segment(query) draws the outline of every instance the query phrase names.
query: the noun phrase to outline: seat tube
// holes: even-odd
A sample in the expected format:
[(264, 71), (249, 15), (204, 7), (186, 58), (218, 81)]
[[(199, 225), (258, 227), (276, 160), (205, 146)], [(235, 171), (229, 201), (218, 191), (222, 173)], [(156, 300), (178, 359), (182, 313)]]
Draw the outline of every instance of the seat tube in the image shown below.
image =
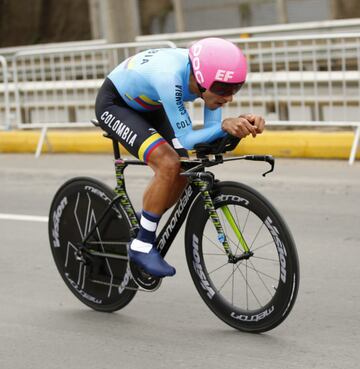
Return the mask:
[(122, 159), (116, 159), (114, 163), (115, 163), (116, 180), (117, 185), (116, 186), (115, 191), (120, 197), (120, 202), (126, 213), (131, 223), (132, 233), (136, 233), (139, 226), (138, 220), (135, 212), (131, 202), (127, 194), (125, 184), (124, 171), (127, 165), (126, 161)]

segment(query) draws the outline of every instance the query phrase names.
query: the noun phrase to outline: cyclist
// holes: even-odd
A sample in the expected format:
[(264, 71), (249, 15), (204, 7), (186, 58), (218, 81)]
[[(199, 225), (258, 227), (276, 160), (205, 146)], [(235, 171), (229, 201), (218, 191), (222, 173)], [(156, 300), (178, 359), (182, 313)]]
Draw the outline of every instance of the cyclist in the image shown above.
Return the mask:
[[(124, 146), (131, 154), (144, 161), (153, 169), (154, 175), (143, 196), (143, 206), (137, 238), (133, 240), (129, 248), (129, 258), (148, 273), (157, 277), (171, 276), (175, 274), (175, 268), (168, 264), (153, 245), (155, 240), (157, 226), (163, 213), (175, 203), (186, 186), (187, 179), (180, 175), (180, 157), (188, 157), (187, 150), (202, 142), (211, 142), (229, 133), (240, 138), (250, 135), (254, 137), (263, 132), (265, 121), (261, 116), (249, 114), (233, 118), (222, 119), (221, 106), (233, 100), (233, 95), (239, 91), (245, 82), (247, 69), (245, 57), (237, 46), (230, 42), (219, 38), (206, 38), (194, 43), (189, 49), (154, 49), (141, 52), (125, 60), (108, 75), (98, 93), (96, 101), (96, 115), (101, 127)], [(204, 129), (193, 130), (191, 120), (184, 105), (184, 101), (192, 101), (199, 97), (204, 100)]]

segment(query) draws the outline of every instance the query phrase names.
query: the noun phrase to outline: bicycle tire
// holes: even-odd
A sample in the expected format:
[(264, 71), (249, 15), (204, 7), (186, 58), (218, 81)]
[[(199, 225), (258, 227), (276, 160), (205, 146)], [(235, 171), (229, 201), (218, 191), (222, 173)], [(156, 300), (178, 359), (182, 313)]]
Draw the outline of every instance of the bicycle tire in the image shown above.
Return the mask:
[(116, 195), (108, 186), (94, 179), (86, 177), (77, 177), (68, 181), (61, 186), (55, 195), (50, 208), (49, 222), (48, 226), (51, 249), (57, 268), (66, 285), (81, 302), (95, 310), (105, 312), (113, 312), (126, 306), (136, 294), (137, 285), (132, 281), (127, 259), (127, 250), (126, 245), (130, 240), (130, 225), (127, 217), (119, 204), (114, 204), (101, 222), (95, 229), (87, 243), (92, 250), (101, 254), (105, 252), (118, 254), (122, 259), (115, 259), (108, 257), (90, 255), (84, 264), (76, 258), (79, 247), (86, 234), (92, 229), (96, 222), (104, 212), (110, 202)]
[[(217, 234), (208, 213), (204, 207), (204, 203), (200, 195), (193, 205), (188, 218), (185, 234), (185, 247), (187, 261), (191, 276), (200, 295), (209, 308), (223, 321), (234, 328), (243, 331), (257, 333), (268, 331), (279, 325), (289, 314), (296, 300), (299, 284), (299, 263), (295, 243), (287, 225), (273, 205), (257, 191), (243, 184), (232, 182), (219, 182), (214, 185), (211, 195), (220, 220), (233, 253), (239, 255), (242, 251), (234, 233), (222, 214), (220, 207), (226, 206), (230, 209), (247, 243), (255, 255), (248, 260), (242, 260), (235, 264), (229, 263), (222, 245), (218, 240)], [(227, 285), (231, 279), (231, 287)]]

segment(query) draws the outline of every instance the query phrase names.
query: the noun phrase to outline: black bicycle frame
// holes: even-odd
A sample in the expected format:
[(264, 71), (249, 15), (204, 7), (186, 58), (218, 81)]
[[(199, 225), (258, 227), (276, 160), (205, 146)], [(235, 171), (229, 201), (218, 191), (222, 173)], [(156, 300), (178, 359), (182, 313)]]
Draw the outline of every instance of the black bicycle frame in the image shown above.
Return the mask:
[(163, 257), (165, 256), (180, 229), (186, 218), (191, 206), (197, 197), (200, 193), (196, 187), (190, 184), (185, 188), (183, 193), (172, 212), (166, 223), (163, 227), (156, 240), (156, 245), (160, 252)]
[[(194, 172), (188, 171), (182, 174), (193, 178), (186, 187), (166, 223), (163, 227), (156, 240), (156, 247), (160, 250), (161, 256), (165, 256), (185, 220), (192, 205), (196, 198), (201, 194), (203, 195), (205, 206), (209, 214), (218, 233), (219, 239), (222, 243), (225, 251), (231, 261), (237, 260), (232, 254), (213, 204), (209, 191), (209, 184), (212, 185), (215, 179), (212, 173), (208, 172), (204, 172), (204, 168), (216, 165), (224, 161), (222, 156), (217, 156), (215, 161), (211, 162), (207, 161), (194, 162), (190, 163), (190, 169), (199, 169)], [(119, 202), (124, 210), (131, 224), (130, 237), (135, 238), (140, 225), (134, 209), (126, 191), (124, 173), (125, 168), (129, 165), (146, 165), (146, 163), (136, 160), (121, 160), (118, 142), (112, 139), (115, 162), (116, 179), (117, 183), (115, 190), (117, 195), (107, 207), (96, 223), (82, 241), (82, 249), (86, 249), (86, 242), (105, 217), (109, 210), (113, 207), (116, 202)], [(247, 160), (266, 161), (271, 165), (271, 169), (262, 175), (272, 172), (274, 165), (274, 159), (270, 156), (245, 155), (244, 157), (226, 159), (227, 161), (244, 159)], [(189, 163), (182, 163), (188, 166)], [(110, 137), (106, 134), (105, 137)]]
[[(188, 184), (176, 204), (170, 216), (162, 229), (155, 242), (155, 244), (160, 251), (161, 255), (164, 257), (169, 249), (173, 241), (185, 220), (191, 206), (195, 199), (199, 194), (199, 190), (191, 184)], [(125, 169), (128, 165), (146, 165), (145, 163), (135, 160), (124, 160), (119, 158), (115, 160), (117, 187), (114, 189), (118, 196), (119, 201), (123, 207), (129, 219), (132, 226), (131, 234), (132, 238), (136, 236), (138, 226), (138, 220), (136, 217), (134, 209), (126, 191), (125, 180), (123, 173)]]
[[(136, 237), (139, 226), (138, 220), (134, 209), (126, 191), (124, 175), (123, 174), (124, 169), (129, 165), (146, 165), (145, 163), (135, 160), (130, 160), (116, 159), (115, 164), (117, 185), (115, 189), (116, 195), (109, 204), (88, 233), (83, 239), (81, 249), (86, 251), (86, 243), (89, 238), (105, 218), (110, 209), (117, 203), (121, 204), (130, 222), (131, 226), (130, 234), (132, 238)], [(169, 218), (157, 238), (155, 243), (163, 257), (165, 256), (186, 218), (190, 208), (195, 199), (200, 193), (198, 189), (191, 184), (188, 184), (173, 210)], [(107, 256), (112, 257), (109, 253)], [(115, 253), (113, 256), (116, 257)]]

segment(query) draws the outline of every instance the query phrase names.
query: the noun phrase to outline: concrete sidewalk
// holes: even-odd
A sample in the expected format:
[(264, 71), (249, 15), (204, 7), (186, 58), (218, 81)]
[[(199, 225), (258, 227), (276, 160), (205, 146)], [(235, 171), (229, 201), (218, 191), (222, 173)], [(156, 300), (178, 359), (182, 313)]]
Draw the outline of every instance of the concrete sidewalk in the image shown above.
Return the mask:
[[(248, 137), (242, 141), (240, 145), (233, 152), (234, 155), (250, 154), (270, 154), (277, 157), (310, 158), (348, 159), (350, 154), (352, 144), (354, 137), (354, 133), (350, 132), (331, 132), (309, 131), (267, 131), (255, 138)], [(97, 130), (49, 130), (47, 134), (47, 139), (44, 144), (42, 152), (67, 153), (104, 153), (112, 151), (112, 147), (111, 142), (103, 137), (101, 131)], [(24, 153), (35, 152), (40, 136), (40, 131), (6, 131), (0, 133), (0, 152), (5, 153)], [(355, 158), (360, 159), (360, 150)]]

